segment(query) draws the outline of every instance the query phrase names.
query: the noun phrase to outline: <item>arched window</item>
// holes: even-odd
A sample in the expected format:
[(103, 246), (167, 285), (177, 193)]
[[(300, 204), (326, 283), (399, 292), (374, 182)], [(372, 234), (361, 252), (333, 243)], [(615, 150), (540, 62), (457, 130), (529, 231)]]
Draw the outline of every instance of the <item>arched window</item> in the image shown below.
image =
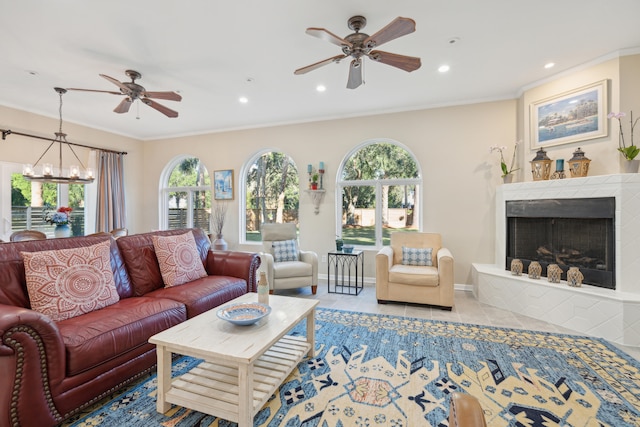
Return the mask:
[(337, 189), (337, 234), (347, 243), (365, 247), (379, 247), (389, 244), (389, 237), (392, 231), (420, 231), (420, 211), (421, 201), (419, 197), (422, 180), (418, 163), (412, 153), (407, 148), (392, 140), (375, 140), (363, 143), (349, 153), (341, 165), (338, 176)]
[(165, 229), (194, 228), (201, 228), (210, 234), (211, 202), (211, 180), (207, 170), (197, 157), (182, 156), (171, 161), (165, 168), (161, 177), (161, 189), (160, 228)]
[(241, 220), (243, 233), (241, 238), (244, 243), (261, 242), (260, 223), (298, 223), (299, 195), (299, 181), (298, 172), (295, 162), (287, 155), (281, 152), (267, 149), (256, 154), (246, 163), (241, 174), (241, 199), (244, 203), (245, 215)]

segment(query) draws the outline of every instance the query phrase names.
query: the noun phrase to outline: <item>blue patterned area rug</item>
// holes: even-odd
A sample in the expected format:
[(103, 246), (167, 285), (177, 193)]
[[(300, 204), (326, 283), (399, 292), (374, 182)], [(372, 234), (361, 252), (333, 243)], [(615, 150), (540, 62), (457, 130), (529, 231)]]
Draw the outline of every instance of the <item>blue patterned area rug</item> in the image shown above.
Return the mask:
[[(449, 395), (455, 391), (469, 393), (479, 398), (489, 426), (640, 426), (640, 363), (602, 339), (400, 317), (325, 309), (317, 309), (316, 356), (302, 362), (254, 419), (255, 426), (318, 427), (342, 426), (377, 427), (448, 426)], [(155, 406), (156, 380), (154, 375), (71, 421), (66, 425), (112, 427), (137, 426), (233, 426), (237, 424), (175, 406), (165, 414), (157, 414)], [(174, 360), (174, 376), (186, 372), (201, 361), (187, 357)], [(293, 330), (294, 334), (305, 335), (304, 322)]]

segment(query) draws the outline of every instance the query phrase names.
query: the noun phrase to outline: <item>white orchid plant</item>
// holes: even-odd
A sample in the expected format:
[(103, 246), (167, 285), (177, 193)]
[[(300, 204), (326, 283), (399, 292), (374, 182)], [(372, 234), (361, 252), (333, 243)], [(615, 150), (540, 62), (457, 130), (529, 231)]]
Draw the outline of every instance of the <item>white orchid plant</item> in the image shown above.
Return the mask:
[(495, 145), (491, 146), (489, 152), (492, 153), (497, 151), (500, 155), (500, 164), (502, 172), (502, 178), (518, 170), (515, 166), (515, 164), (517, 149), (521, 141), (516, 141), (514, 147), (513, 153), (510, 164), (511, 165), (507, 165), (505, 158), (505, 154), (507, 150), (507, 146), (501, 146)]
[(621, 119), (627, 115), (623, 112), (617, 112), (619, 113), (612, 112), (608, 114), (607, 118), (614, 118), (618, 120), (619, 124), (619, 144), (618, 151), (622, 153), (622, 154), (626, 160), (633, 160), (640, 153), (640, 149), (634, 143), (634, 129), (639, 119), (637, 117), (634, 122), (633, 116), (633, 112), (631, 110), (630, 115), (630, 145), (626, 146), (625, 142), (623, 128)]

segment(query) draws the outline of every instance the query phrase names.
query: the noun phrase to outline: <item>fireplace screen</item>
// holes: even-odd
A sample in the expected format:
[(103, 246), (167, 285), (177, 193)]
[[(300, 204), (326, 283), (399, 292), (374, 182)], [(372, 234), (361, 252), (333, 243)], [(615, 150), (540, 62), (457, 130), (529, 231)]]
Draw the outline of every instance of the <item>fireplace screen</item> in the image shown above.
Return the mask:
[(614, 232), (615, 198), (596, 198), (587, 199), (507, 201), (507, 227), (506, 268), (510, 269), (511, 260), (516, 258), (521, 259), (526, 269), (531, 261), (539, 261), (543, 268), (543, 276), (548, 264), (558, 264), (563, 271), (562, 279), (566, 280), (566, 272), (569, 267), (578, 267), (584, 276), (584, 283), (607, 288), (615, 289), (614, 264)]

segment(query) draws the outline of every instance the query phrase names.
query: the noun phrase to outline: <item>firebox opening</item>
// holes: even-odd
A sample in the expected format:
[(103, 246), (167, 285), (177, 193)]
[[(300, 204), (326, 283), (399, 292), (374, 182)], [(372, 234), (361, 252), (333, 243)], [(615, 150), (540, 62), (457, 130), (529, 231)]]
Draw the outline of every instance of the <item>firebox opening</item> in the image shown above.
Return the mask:
[(506, 270), (510, 269), (511, 261), (516, 258), (521, 259), (526, 272), (530, 261), (539, 261), (543, 268), (543, 275), (546, 275), (546, 267), (550, 264), (558, 264), (563, 271), (562, 279), (566, 281), (566, 271), (573, 266), (578, 267), (585, 277), (583, 283), (615, 290), (614, 245), (615, 198), (592, 198), (590, 199), (566, 199), (507, 201), (507, 219)]

